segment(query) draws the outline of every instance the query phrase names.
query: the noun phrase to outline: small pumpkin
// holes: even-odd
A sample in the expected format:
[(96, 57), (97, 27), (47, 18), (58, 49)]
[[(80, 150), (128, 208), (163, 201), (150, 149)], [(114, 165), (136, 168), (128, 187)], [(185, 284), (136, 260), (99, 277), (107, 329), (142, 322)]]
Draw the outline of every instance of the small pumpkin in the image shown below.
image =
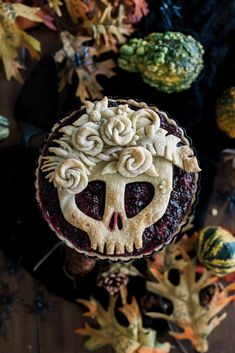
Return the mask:
[(1, 141), (7, 138), (9, 135), (10, 130), (9, 129), (9, 122), (7, 118), (0, 115), (0, 141)]
[(235, 87), (230, 87), (230, 88), (224, 91), (222, 95), (218, 100), (216, 104), (216, 116), (218, 127), (223, 131), (231, 138), (235, 138)]
[(223, 228), (219, 226), (210, 226), (202, 229), (199, 234), (196, 250), (197, 250), (197, 255), (200, 261), (205, 267), (213, 272), (218, 276), (224, 276), (229, 273), (235, 271), (235, 238), (230, 232)]
[(158, 90), (166, 93), (179, 92), (189, 88), (199, 75), (203, 67), (203, 58), (204, 50), (201, 44), (190, 35), (186, 35), (180, 32), (169, 32), (159, 33), (155, 32), (142, 39), (132, 38), (120, 48), (120, 55), (118, 61), (120, 67), (125, 70), (132, 72), (139, 72), (145, 82), (154, 87)]

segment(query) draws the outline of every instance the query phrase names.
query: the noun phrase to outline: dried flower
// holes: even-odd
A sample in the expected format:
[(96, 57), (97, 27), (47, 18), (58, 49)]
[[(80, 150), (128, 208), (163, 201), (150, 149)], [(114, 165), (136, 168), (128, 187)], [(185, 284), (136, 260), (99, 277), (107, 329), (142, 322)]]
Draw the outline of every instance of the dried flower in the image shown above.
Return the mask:
[(132, 261), (127, 263), (117, 263), (110, 265), (107, 269), (106, 267), (103, 271), (101, 270), (97, 278), (97, 285), (101, 287), (102, 287), (108, 291), (110, 295), (113, 295), (120, 291), (122, 287), (126, 286), (129, 281), (129, 276), (141, 276), (141, 273), (132, 265)]
[(85, 255), (81, 254), (80, 254), (74, 250), (68, 247), (66, 247), (66, 256), (67, 264), (66, 262), (67, 268), (67, 270), (75, 276), (77, 275), (82, 276), (84, 276), (91, 272), (95, 266), (96, 262), (97, 261), (93, 258), (86, 257)]

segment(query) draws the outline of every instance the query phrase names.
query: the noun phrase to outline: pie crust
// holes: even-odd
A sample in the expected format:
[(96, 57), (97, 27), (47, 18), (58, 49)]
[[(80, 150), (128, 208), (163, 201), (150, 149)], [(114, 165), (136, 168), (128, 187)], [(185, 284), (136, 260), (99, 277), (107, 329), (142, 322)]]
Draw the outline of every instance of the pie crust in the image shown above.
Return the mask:
[[(196, 194), (199, 168), (196, 156), (183, 130), (177, 126), (176, 122), (153, 106), (131, 100), (115, 100), (104, 97), (101, 101), (91, 102), (87, 101), (82, 107), (58, 123), (53, 129), (42, 151), (38, 164), (36, 185), (37, 189), (37, 198), (44, 217), (60, 239), (79, 252), (104, 259), (108, 258), (112, 260), (138, 258), (160, 249), (172, 240), (187, 220)], [(151, 201), (133, 216), (129, 218), (125, 203), (126, 188), (129, 184), (152, 185), (154, 189)], [(91, 183), (102, 182), (105, 186), (105, 194), (102, 217), (92, 217), (83, 210), (78, 207), (87, 189)], [(161, 239), (161, 225), (168, 214), (167, 223), (172, 217), (169, 206), (178, 199), (178, 212), (163, 232), (161, 241), (156, 243), (156, 239)], [(138, 195), (141, 204), (142, 194)], [(187, 194), (187, 203), (184, 195)]]

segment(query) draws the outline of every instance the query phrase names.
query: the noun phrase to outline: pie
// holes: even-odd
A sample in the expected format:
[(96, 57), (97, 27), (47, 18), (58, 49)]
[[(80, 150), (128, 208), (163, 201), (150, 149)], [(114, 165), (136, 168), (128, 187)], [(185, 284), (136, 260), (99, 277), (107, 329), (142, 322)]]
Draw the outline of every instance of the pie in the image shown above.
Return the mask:
[(44, 218), (59, 237), (70, 247), (81, 253), (102, 259), (119, 260), (127, 260), (141, 257), (161, 249), (172, 240), (186, 222), (191, 212), (197, 189), (199, 168), (196, 156), (184, 131), (170, 118), (156, 107), (132, 100), (116, 100), (105, 97), (101, 100), (93, 102), (88, 101), (79, 109), (55, 125), (43, 149), (38, 163), (36, 184), (38, 201)]

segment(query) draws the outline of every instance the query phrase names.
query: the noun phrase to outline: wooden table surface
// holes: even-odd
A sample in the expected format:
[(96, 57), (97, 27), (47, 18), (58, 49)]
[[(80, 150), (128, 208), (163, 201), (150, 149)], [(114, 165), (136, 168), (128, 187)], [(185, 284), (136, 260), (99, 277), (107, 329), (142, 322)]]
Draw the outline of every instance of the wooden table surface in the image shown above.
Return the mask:
[[(80, 308), (75, 304), (66, 301), (47, 292), (45, 288), (37, 283), (26, 271), (21, 270), (19, 274), (10, 276), (4, 272), (1, 277), (1, 282), (8, 286), (10, 293), (14, 295), (14, 300), (9, 309), (9, 318), (6, 318), (0, 325), (0, 353), (88, 353), (83, 344), (87, 337), (79, 336), (73, 332), (75, 328), (82, 327), (84, 323)], [(235, 312), (235, 307), (231, 304), (227, 309), (228, 316), (214, 332), (210, 335), (209, 342), (210, 346), (209, 353), (234, 353), (235, 341), (234, 326), (235, 322), (234, 318)], [(45, 296), (47, 302), (53, 306), (44, 316), (33, 310), (34, 304), (39, 292)], [(108, 346), (95, 351), (98, 353), (109, 353), (114, 352), (112, 348)], [(5, 265), (3, 256), (0, 257), (0, 266), (2, 270)], [(174, 353), (181, 352), (175, 344), (171, 352)], [(190, 353), (194, 351), (187, 343), (187, 352)]]

